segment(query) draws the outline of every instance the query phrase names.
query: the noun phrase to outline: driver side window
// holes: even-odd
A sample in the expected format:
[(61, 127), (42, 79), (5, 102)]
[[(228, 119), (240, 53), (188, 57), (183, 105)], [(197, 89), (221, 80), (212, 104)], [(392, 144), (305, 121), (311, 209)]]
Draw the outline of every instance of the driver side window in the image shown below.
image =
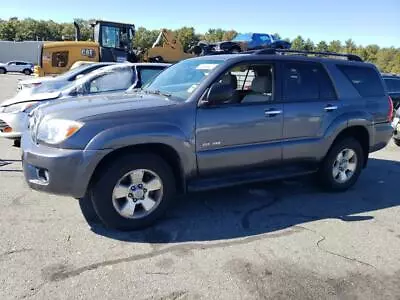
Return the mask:
[(275, 69), (273, 64), (255, 64), (253, 65), (242, 65), (236, 66), (231, 69), (222, 76), (220, 78), (217, 82), (229, 85), (234, 89), (234, 93), (232, 97), (225, 102), (225, 104), (244, 104), (255, 103), (270, 102), (275, 99), (274, 90), (275, 81), (274, 78), (274, 73)]

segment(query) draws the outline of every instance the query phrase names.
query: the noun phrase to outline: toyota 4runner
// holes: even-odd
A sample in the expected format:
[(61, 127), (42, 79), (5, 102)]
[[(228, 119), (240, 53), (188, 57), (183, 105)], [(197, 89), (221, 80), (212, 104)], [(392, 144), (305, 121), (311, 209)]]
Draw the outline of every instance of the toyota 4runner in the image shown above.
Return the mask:
[(95, 101), (90, 98), (45, 105), (34, 110), (30, 120), (29, 130), (23, 135), (22, 144), (24, 176), (31, 188), (55, 194), (68, 195), (79, 199), (85, 216), (97, 216), (106, 226), (123, 230), (135, 229), (150, 225), (164, 213), (177, 194), (247, 183), (315, 173), (323, 186), (333, 191), (343, 191), (353, 186), (366, 166), (369, 153), (385, 148), (391, 137), (392, 103), (385, 90), (380, 74), (374, 65), (363, 62), (358, 56), (327, 53), (301, 53), (291, 50), (268, 50), (242, 54), (207, 56), (184, 60), (168, 68), (143, 88), (121, 95), (120, 99), (111, 101), (105, 95)]

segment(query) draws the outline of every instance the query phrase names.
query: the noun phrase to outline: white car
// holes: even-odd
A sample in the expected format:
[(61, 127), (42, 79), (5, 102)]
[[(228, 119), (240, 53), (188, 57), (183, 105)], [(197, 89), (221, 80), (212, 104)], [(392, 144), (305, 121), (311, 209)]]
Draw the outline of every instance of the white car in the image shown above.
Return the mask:
[(56, 76), (37, 77), (30, 79), (24, 80), (20, 80), (17, 85), (17, 93), (27, 95), (29, 94), (42, 93), (47, 90), (58, 90), (69, 84), (79, 78), (93, 71), (106, 66), (111, 65), (116, 63), (108, 62), (101, 62), (103, 63), (83, 64), (60, 75)]
[(29, 62), (19, 61), (11, 61), (7, 63), (0, 63), (0, 74), (5, 74), (8, 72), (17, 72), (22, 73), (26, 75), (30, 75), (32, 74), (34, 70), (34, 66), (33, 64)]
[(86, 75), (72, 82), (68, 85), (59, 90), (50, 90), (46, 88), (43, 93), (27, 94), (20, 94), (0, 104), (0, 137), (19, 140), (27, 127), (29, 113), (38, 106), (56, 100), (63, 101), (73, 97), (96, 95), (103, 93), (112, 93), (135, 89), (140, 87), (149, 81), (170, 65), (163, 63), (120, 63), (101, 68)]

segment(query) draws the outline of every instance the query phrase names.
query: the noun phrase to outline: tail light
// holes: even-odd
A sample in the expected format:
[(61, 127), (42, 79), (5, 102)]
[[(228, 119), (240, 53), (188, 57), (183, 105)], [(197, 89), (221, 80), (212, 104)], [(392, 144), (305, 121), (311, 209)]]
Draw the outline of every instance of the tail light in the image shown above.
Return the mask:
[(390, 96), (388, 97), (389, 103), (389, 108), (388, 117), (388, 121), (391, 122), (393, 118), (394, 108), (393, 102)]

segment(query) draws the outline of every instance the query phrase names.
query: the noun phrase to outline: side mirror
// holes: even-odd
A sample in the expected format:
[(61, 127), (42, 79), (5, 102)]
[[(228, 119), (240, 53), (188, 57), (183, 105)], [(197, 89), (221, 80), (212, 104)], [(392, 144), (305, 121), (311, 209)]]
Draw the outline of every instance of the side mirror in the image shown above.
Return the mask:
[(235, 91), (232, 86), (231, 84), (216, 82), (218, 83), (215, 83), (210, 87), (206, 96), (206, 103), (209, 105), (216, 105), (221, 104), (233, 97)]

